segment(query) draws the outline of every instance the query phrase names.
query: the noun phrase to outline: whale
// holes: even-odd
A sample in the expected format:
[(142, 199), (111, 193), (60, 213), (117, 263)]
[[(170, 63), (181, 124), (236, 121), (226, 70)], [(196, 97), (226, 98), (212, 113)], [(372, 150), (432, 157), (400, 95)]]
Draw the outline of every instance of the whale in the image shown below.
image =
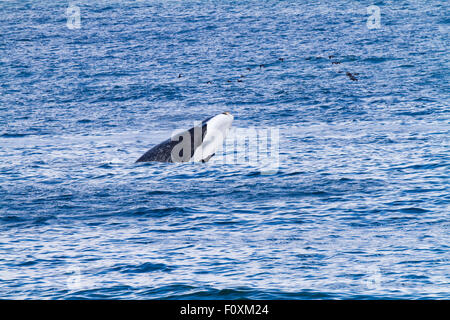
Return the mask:
[(220, 146), (222, 145), (227, 133), (231, 127), (234, 117), (228, 112), (224, 112), (215, 116), (206, 119), (201, 122), (195, 123), (193, 127), (187, 130), (174, 134), (168, 139), (155, 146), (142, 155), (136, 162), (166, 162), (170, 163), (191, 162), (208, 162), (213, 157)]

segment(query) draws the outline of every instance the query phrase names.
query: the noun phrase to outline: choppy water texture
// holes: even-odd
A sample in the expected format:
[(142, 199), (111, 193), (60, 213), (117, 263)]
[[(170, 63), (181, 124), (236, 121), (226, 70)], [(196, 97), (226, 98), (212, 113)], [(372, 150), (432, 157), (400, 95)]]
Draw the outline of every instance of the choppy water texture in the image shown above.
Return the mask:
[[(445, 1), (145, 1), (79, 1), (81, 29), (68, 29), (66, 15), (68, 2), (46, 1), (0, 1), (0, 297), (59, 299), (88, 298), (129, 299), (234, 298), (295, 299), (450, 298), (449, 231), (449, 10)], [(234, 128), (279, 128), (280, 167), (276, 174), (266, 175), (247, 163), (223, 164), (220, 153), (207, 164), (133, 164), (137, 158), (176, 129), (186, 129), (197, 121), (227, 110), (235, 116)], [(376, 4), (381, 10), (381, 28), (368, 30), (366, 8)], [(346, 72), (354, 73), (358, 81), (351, 81)]]

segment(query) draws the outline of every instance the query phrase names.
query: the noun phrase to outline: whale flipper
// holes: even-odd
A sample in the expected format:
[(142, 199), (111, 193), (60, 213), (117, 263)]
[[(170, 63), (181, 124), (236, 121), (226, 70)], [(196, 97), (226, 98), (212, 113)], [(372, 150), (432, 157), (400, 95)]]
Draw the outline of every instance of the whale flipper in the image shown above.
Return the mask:
[(202, 163), (205, 163), (209, 161), (211, 157), (215, 155), (215, 153), (211, 154), (213, 155), (210, 155), (204, 159), (203, 158)]

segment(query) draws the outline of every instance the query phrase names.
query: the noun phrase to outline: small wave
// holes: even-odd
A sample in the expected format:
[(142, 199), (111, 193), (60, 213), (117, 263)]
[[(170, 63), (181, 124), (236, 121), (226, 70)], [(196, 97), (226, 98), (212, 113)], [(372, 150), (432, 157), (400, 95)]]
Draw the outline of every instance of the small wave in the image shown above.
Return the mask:
[(410, 207), (408, 208), (404, 208), (399, 210), (400, 212), (407, 213), (426, 213), (430, 211), (425, 209), (414, 207)]
[(162, 263), (153, 263), (147, 262), (142, 264), (136, 265), (117, 265), (112, 267), (111, 270), (116, 271), (118, 271), (122, 273), (145, 273), (149, 272), (160, 271), (169, 272), (175, 268)]
[(9, 138), (19, 138), (28, 136), (28, 134), (12, 133), (4, 133), (0, 135), (0, 137)]
[(80, 119), (82, 120), (78, 120), (77, 123), (82, 123), (80, 124), (89, 123), (94, 122), (92, 120), (88, 119)]
[(6, 215), (8, 216), (0, 217), (0, 221), (3, 222), (8, 223), (12, 223), (23, 222), (27, 220), (23, 218), (18, 216), (12, 215)]
[(120, 215), (129, 216), (139, 216), (158, 217), (162, 217), (174, 214), (187, 213), (194, 212), (194, 210), (182, 207), (174, 207), (158, 208), (154, 208), (142, 206), (143, 207), (140, 207), (125, 211), (126, 212), (121, 212)]

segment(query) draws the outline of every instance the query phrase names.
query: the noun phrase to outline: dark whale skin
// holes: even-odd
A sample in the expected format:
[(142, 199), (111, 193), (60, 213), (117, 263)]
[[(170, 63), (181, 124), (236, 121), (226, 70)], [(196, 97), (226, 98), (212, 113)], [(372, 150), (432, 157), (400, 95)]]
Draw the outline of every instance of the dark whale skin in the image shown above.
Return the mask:
[[(136, 163), (141, 162), (166, 162), (173, 163), (171, 154), (174, 147), (181, 142), (186, 131), (184, 132), (177, 134), (178, 138), (172, 141), (172, 139), (168, 139), (157, 145), (149, 150), (136, 161)], [(194, 154), (196, 149), (202, 144), (207, 131), (207, 121), (212, 118), (208, 118), (202, 122), (201, 133), (201, 137), (194, 137), (194, 127), (188, 130), (187, 131), (189, 134), (191, 141), (191, 150), (189, 158), (184, 157), (182, 149), (179, 155), (188, 161)], [(197, 127), (198, 132), (199, 132), (199, 127)], [(185, 162), (184, 160), (179, 162)]]

